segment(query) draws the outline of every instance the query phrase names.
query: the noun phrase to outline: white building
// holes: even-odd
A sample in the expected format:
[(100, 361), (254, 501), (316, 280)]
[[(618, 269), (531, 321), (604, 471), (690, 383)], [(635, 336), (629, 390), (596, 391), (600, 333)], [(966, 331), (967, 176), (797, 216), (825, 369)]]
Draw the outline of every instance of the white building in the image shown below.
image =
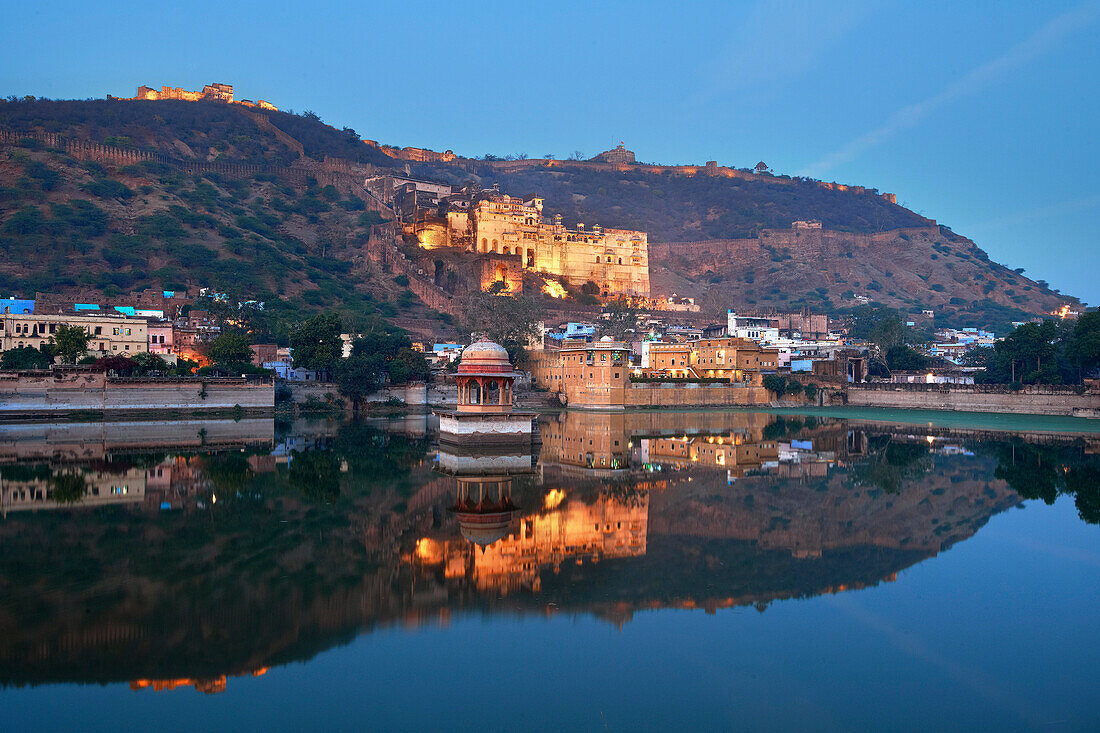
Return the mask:
[(753, 340), (761, 344), (771, 344), (779, 340), (778, 323), (769, 318), (738, 316), (733, 310), (729, 310), (727, 316), (727, 329), (729, 336)]

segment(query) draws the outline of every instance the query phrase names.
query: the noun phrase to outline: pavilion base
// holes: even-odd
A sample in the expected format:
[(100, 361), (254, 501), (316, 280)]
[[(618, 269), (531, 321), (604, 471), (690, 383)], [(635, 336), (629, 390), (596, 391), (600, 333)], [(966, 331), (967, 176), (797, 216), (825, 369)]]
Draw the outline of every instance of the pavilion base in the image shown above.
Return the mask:
[(530, 444), (533, 432), (532, 423), (537, 413), (521, 413), (515, 412), (495, 413), (435, 412), (439, 420), (440, 443), (488, 445), (516, 445), (524, 443)]

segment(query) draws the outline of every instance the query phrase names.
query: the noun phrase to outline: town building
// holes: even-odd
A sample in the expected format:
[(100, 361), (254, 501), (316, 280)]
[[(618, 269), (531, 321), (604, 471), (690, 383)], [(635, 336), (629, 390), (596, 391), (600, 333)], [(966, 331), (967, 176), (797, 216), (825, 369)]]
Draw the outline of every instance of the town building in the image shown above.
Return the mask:
[(130, 356), (148, 351), (148, 321), (143, 318), (132, 318), (124, 316), (96, 315), (3, 314), (0, 318), (3, 324), (3, 331), (0, 340), (0, 352), (26, 346), (40, 349), (50, 343), (59, 326), (77, 326), (85, 329), (88, 335), (88, 353), (95, 356), (116, 355)]
[(777, 322), (768, 317), (740, 316), (732, 309), (727, 313), (727, 328), (729, 336), (751, 340), (764, 344), (775, 342), (779, 339), (779, 327)]
[(6, 299), (0, 300), (0, 313), (5, 314), (34, 314), (36, 305), (35, 300), (19, 299), (12, 297)]

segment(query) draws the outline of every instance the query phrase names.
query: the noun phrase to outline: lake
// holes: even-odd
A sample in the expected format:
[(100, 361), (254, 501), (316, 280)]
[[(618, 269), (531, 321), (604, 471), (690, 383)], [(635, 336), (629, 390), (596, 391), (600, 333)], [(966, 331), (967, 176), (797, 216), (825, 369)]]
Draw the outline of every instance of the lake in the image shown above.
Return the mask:
[(349, 423), (260, 419), (0, 424), (0, 726), (3, 730), (602, 729), (736, 728), (778, 730), (1096, 730), (1100, 715), (1096, 686), (1100, 641), (1100, 420), (854, 410), (808, 413), (695, 410), (541, 414), (534, 446), (440, 445), (432, 416), (408, 415)]

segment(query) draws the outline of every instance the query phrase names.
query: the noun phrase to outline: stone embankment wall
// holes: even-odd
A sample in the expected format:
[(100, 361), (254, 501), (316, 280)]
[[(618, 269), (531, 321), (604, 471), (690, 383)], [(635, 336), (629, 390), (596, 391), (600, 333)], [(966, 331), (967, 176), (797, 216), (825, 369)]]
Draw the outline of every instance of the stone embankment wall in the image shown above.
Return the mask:
[(769, 404), (770, 393), (763, 387), (720, 384), (628, 383), (623, 387), (600, 387), (587, 385), (581, 388), (570, 390), (570, 394), (562, 398), (569, 408), (598, 410), (632, 408), (728, 407)]
[[(423, 406), (428, 404), (427, 388), (424, 382), (414, 382), (406, 385), (401, 385), (386, 387), (362, 399), (360, 404), (383, 403), (391, 399), (395, 399), (409, 406)], [(293, 402), (297, 404), (304, 403), (312, 398), (314, 401), (331, 402), (339, 398), (350, 404), (348, 400), (340, 395), (337, 384), (330, 382), (294, 382), (288, 383), (291, 388)]]
[(1029, 385), (1017, 392), (1000, 385), (854, 384), (848, 386), (846, 393), (835, 393), (833, 401), (840, 399), (849, 406), (858, 406), (976, 412), (1055, 415), (1100, 418), (1100, 392), (1079, 393), (1075, 388), (1064, 386)]
[(229, 378), (209, 379), (196, 378), (180, 379), (110, 379), (102, 372), (54, 370), (50, 372), (0, 372), (0, 416), (58, 415), (80, 410), (133, 414), (145, 412), (176, 411), (198, 412), (241, 409), (252, 412), (274, 410), (274, 384)]
[(272, 447), (274, 442), (274, 423), (272, 417), (218, 418), (207, 417), (198, 419), (142, 420), (120, 420), (85, 422), (29, 422), (6, 424), (0, 432), (0, 463), (34, 460), (96, 460), (112, 453), (158, 449), (193, 450), (249, 446)]
[(630, 383), (624, 391), (625, 407), (714, 407), (768, 404), (770, 394), (764, 387), (696, 384)]

